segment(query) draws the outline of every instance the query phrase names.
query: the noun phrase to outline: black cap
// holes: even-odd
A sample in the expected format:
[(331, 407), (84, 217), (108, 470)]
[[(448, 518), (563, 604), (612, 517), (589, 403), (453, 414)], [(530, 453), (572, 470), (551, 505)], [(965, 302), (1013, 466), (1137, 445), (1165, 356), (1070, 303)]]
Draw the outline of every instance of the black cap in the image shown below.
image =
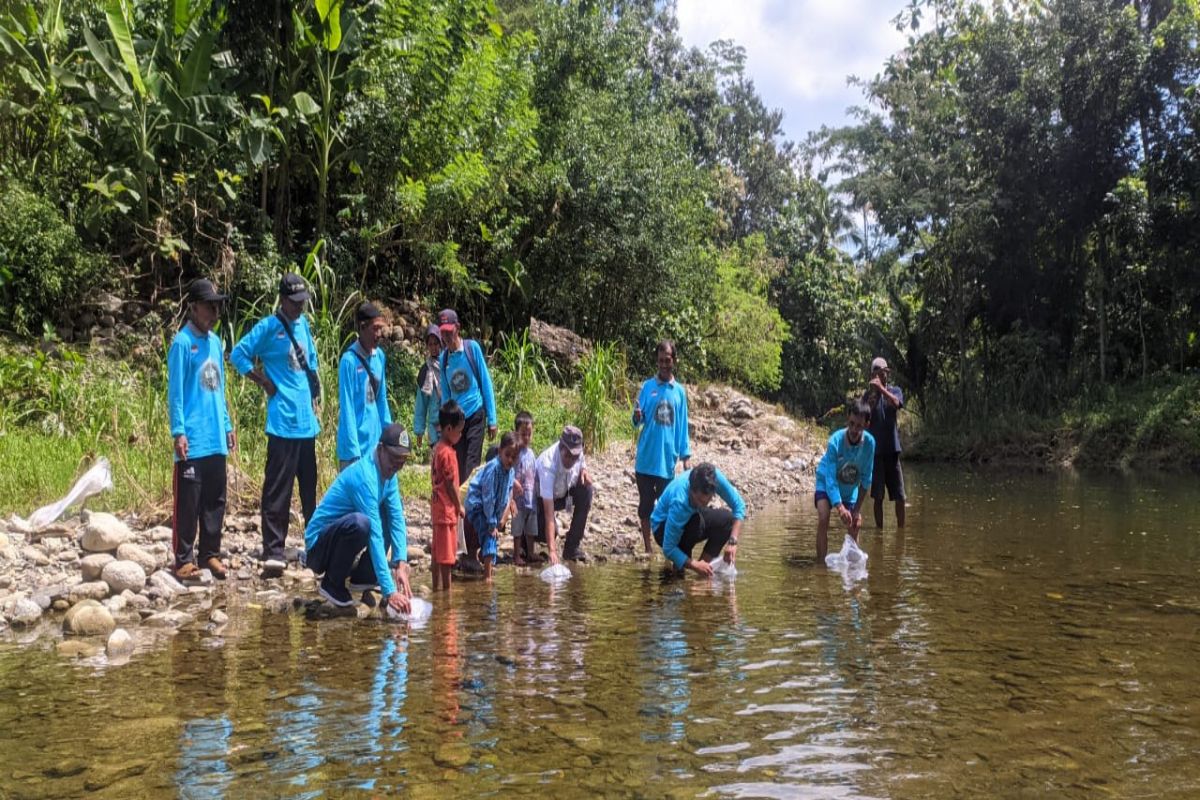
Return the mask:
[(303, 278), (293, 273), (288, 273), (283, 276), (280, 285), (280, 295), (297, 302), (304, 302), (311, 298), (307, 284)]
[(382, 313), (380, 309), (373, 303), (368, 301), (361, 304), (356, 311), (356, 320), (358, 324), (380, 317)]
[(380, 440), (380, 444), (388, 449), (395, 455), (408, 455), (412, 449), (408, 433), (402, 424), (392, 423), (384, 427)]
[(228, 296), (217, 292), (212, 282), (202, 278), (192, 281), (187, 290), (186, 298), (188, 303), (199, 302), (211, 302), (218, 303), (226, 301)]
[(459, 319), (457, 313), (452, 309), (443, 309), (438, 316), (438, 324), (441, 329), (460, 326)]

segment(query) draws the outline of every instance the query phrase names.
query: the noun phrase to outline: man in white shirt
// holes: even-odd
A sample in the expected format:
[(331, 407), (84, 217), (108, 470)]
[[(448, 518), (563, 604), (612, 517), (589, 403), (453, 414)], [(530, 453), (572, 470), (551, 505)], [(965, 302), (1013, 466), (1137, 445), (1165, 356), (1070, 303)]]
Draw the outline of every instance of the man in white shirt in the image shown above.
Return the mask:
[(569, 498), (573, 507), (571, 522), (564, 543), (563, 558), (572, 561), (587, 561), (587, 555), (580, 549), (593, 497), (593, 487), (585, 465), (582, 433), (577, 427), (569, 425), (564, 427), (559, 441), (541, 453), (537, 460), (537, 486), (535, 504), (537, 509), (538, 537), (546, 542), (552, 563), (558, 563), (556, 545), (557, 522), (554, 511), (566, 509)]

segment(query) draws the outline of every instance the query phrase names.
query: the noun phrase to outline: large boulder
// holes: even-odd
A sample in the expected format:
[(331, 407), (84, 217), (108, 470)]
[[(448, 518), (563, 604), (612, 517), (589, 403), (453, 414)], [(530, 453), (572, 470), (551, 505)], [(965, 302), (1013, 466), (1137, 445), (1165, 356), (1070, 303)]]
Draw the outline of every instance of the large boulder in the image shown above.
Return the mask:
[(113, 594), (119, 594), (126, 590), (140, 592), (146, 585), (146, 574), (142, 566), (133, 561), (123, 560), (115, 560), (106, 565), (102, 572), (101, 578), (110, 588)]
[(64, 633), (73, 635), (94, 636), (107, 636), (116, 628), (116, 623), (108, 610), (95, 600), (83, 600), (76, 604), (67, 612), (63, 622)]
[(138, 545), (131, 542), (122, 543), (117, 549), (116, 554), (118, 559), (137, 563), (147, 577), (159, 568), (158, 559), (152, 554)]
[(83, 558), (80, 563), (82, 579), (87, 582), (100, 580), (103, 569), (106, 565), (115, 559), (110, 553), (91, 553)]
[(529, 327), (529, 339), (538, 344), (547, 356), (554, 361), (561, 371), (568, 373), (592, 350), (591, 342), (568, 329), (550, 324), (531, 317)]
[(130, 539), (132, 534), (127, 525), (119, 519), (111, 514), (100, 512), (93, 512), (88, 516), (83, 535), (81, 545), (85, 551), (93, 553), (114, 552), (123, 543)]

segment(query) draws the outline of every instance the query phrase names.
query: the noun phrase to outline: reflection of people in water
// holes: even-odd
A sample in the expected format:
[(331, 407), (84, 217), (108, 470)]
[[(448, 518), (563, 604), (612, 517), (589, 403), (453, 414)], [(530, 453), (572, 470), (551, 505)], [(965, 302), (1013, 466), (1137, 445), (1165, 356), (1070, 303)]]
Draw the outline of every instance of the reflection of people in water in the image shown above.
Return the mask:
[(369, 702), (369, 710), (363, 732), (365, 749), (373, 754), (369, 759), (373, 764), (383, 761), (382, 754), (396, 752), (403, 748), (402, 736), (407, 719), (404, 715), (404, 707), (407, 696), (408, 658), (406, 634), (397, 631), (383, 641), (371, 686)]
[[(433, 657), (431, 690), (440, 720), (454, 726), (459, 722), (461, 684), (462, 680), (462, 656), (459, 650), (459, 628), (458, 611), (449, 608), (448, 613), (435, 616), (435, 622), (431, 635), (431, 642)], [(455, 736), (461, 736), (461, 732), (457, 732)]]
[[(225, 684), (227, 653), (226, 648), (197, 648), (190, 637), (172, 637), (170, 650), (173, 662), (181, 665), (186, 664), (189, 677), (181, 684), (173, 684), (174, 690), (186, 693), (186, 697), (176, 697), (176, 705), (196, 716), (185, 720), (180, 735), (179, 762), (175, 775), (175, 782), (180, 796), (189, 800), (217, 800), (226, 797), (235, 776), (227, 760), (231, 754), (231, 740), (234, 728), (225, 697)], [(202, 682), (204, 686), (194, 686), (192, 682)]]

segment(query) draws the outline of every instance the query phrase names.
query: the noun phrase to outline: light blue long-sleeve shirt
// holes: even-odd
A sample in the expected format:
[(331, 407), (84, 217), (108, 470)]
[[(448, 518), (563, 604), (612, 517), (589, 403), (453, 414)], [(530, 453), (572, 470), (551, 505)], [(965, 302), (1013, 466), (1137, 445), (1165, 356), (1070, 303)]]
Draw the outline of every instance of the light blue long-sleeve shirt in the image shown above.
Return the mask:
[(640, 424), (635, 415), (633, 421), (635, 426), (644, 426), (639, 436), (634, 470), (638, 473), (669, 479), (674, 476), (676, 463), (678, 459), (689, 460), (691, 456), (688, 428), (688, 405), (684, 387), (675, 381), (663, 383), (655, 376), (643, 382), (637, 404), (643, 415)]
[[(385, 481), (381, 481), (374, 450), (339, 473), (317, 507), (305, 531), (305, 547), (310, 551), (331, 524), (349, 513), (361, 513), (369, 519), (370, 527), (368, 550), (381, 591), (385, 597), (397, 590), (386, 554), (391, 549), (392, 563), (407, 561), (407, 532), (403, 506), (398, 487), (398, 474)], [(387, 529), (385, 538), (384, 519), (385, 514), (387, 518)]]
[[(253, 370), (255, 357), (261, 361), (266, 375), (277, 388), (276, 394), (267, 401), (266, 433), (277, 437), (299, 439), (316, 437), (321, 428), (314, 409), (306, 371), (296, 356), (290, 340), (277, 314), (261, 319), (233, 348), (230, 360), (239, 374), (244, 375)], [(293, 333), (311, 370), (317, 371), (316, 345), (305, 317), (301, 316), (292, 325)]]
[[(688, 469), (672, 479), (659, 498), (651, 515), (651, 530), (657, 530), (660, 525), (664, 526), (662, 549), (664, 554), (678, 569), (683, 568), (689, 556), (680, 548), (679, 544), (684, 528), (693, 515), (699, 513), (700, 508), (692, 504), (689, 483), (692, 470)], [(718, 468), (715, 472), (716, 484), (716, 493), (730, 509), (735, 520), (745, 520), (746, 508), (742, 497)]]
[(817, 467), (815, 490), (826, 492), (832, 507), (844, 503), (852, 507), (857, 500), (860, 486), (864, 492), (872, 485), (875, 442), (871, 434), (865, 430), (858, 445), (852, 445), (846, 437), (846, 428), (833, 432), (829, 439), (826, 451)]
[[(487, 425), (493, 428), (496, 424), (496, 414), (493, 385), (483, 351), (476, 340), (462, 340), (463, 349), (453, 352), (443, 351), (440, 360), (445, 365), (441, 377), (441, 401), (443, 405), (451, 399), (456, 401), (466, 417), (470, 417), (482, 407), (485, 412)], [(475, 371), (464, 350), (470, 347), (479, 375), (479, 382), (475, 376)]]
[(510, 500), (514, 477), (514, 470), (504, 468), (498, 455), (489, 461), (475, 474), (468, 487), (466, 502), (467, 515), (481, 515), (486, 519), (488, 530), (476, 532), (483, 536), (497, 528), (501, 517)]
[(413, 424), (413, 433), (418, 436), (426, 436), (430, 447), (435, 446), (440, 436), (439, 430), (440, 392), (436, 398), (433, 392), (427, 393), (423, 390), (423, 381), (424, 371), (428, 369), (439, 369), (440, 358), (435, 360), (435, 365), (431, 366), (427, 363), (418, 374)]
[(203, 336), (189, 322), (174, 336), (168, 352), (168, 406), (171, 437), (188, 436), (188, 459), (228, 454), (227, 435), (232, 429), (225, 398), (224, 355), (219, 337), (213, 331)]
[[(339, 417), (336, 453), (340, 461), (351, 461), (371, 454), (378, 443), (383, 427), (393, 422), (387, 400), (386, 379), (386, 358), (382, 349), (378, 346), (369, 357), (356, 341), (341, 357), (339, 364)], [(356, 353), (361, 354), (378, 383), (378, 394), (373, 390), (367, 369)]]

